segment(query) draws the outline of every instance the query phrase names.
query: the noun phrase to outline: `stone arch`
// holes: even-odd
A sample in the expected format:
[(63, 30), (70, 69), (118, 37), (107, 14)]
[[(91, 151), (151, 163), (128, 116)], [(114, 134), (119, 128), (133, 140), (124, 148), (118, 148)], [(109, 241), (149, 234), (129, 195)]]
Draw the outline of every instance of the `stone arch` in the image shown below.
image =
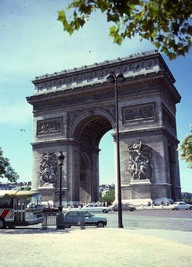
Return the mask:
[(99, 145), (100, 141), (107, 132), (115, 127), (115, 122), (114, 118), (110, 114), (105, 111), (97, 109), (92, 112), (82, 112), (72, 121), (70, 126), (68, 135), (71, 140), (78, 144), (79, 150), (79, 176), (77, 171), (77, 176), (79, 180), (79, 192), (76, 194), (79, 194), (79, 202), (92, 202), (100, 200), (99, 199), (99, 150), (100, 152)]
[[(118, 88), (118, 105), (120, 158), (122, 199), (126, 202), (138, 202), (143, 204), (151, 198), (159, 200), (163, 197), (170, 198), (170, 187), (174, 188), (171, 195), (175, 199), (180, 198), (180, 182), (178, 160), (176, 149), (178, 145), (176, 123), (176, 104), (180, 102), (180, 96), (174, 85), (175, 80), (168, 67), (160, 54), (156, 51), (149, 51), (145, 53), (132, 55), (125, 58), (99, 63), (70, 70), (65, 70), (37, 77), (33, 81), (35, 88), (35, 94), (26, 99), (33, 106), (34, 123), (33, 158), (33, 174), (32, 187), (37, 190), (39, 182), (40, 163), (44, 154), (50, 152), (56, 155), (62, 150), (66, 158), (62, 171), (67, 174), (63, 180), (64, 201), (79, 201), (80, 176), (84, 174), (88, 182), (90, 176), (90, 184), (85, 191), (91, 194), (91, 201), (97, 201), (99, 193), (99, 143), (104, 134), (112, 128), (116, 133), (115, 98), (115, 88)], [(154, 150), (153, 157), (154, 169), (148, 182), (143, 179), (133, 181), (131, 175), (127, 171), (128, 162), (127, 157), (128, 145), (133, 144), (139, 139)], [(59, 188), (59, 176), (57, 171), (54, 184), (48, 188), (41, 188), (44, 201), (51, 199), (56, 202)], [(123, 83), (119, 82), (114, 85), (107, 82), (106, 77), (111, 71), (115, 74), (121, 72), (125, 78)], [(167, 152), (169, 142), (171, 146), (171, 152)], [(174, 157), (170, 156), (173, 151)]]
[(96, 109), (92, 111), (84, 111), (77, 114), (73, 115), (74, 118), (69, 122), (68, 131), (68, 137), (70, 138), (74, 138), (72, 137), (77, 136), (78, 129), (79, 129), (85, 126), (85, 125), (92, 124), (92, 126), (98, 122), (99, 121), (103, 124), (103, 128), (100, 124), (101, 130), (99, 137), (100, 135), (102, 139), (102, 137), (108, 130), (113, 129), (114, 129), (116, 124), (115, 119), (115, 114), (114, 107), (110, 107), (107, 111), (100, 109)]

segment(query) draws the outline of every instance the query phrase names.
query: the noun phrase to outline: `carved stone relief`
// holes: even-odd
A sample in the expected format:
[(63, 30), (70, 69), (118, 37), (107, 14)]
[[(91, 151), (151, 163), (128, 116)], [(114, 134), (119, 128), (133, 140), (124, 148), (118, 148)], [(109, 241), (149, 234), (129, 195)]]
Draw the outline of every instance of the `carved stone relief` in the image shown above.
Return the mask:
[(62, 130), (62, 118), (53, 118), (55, 119), (50, 119), (37, 121), (37, 135), (48, 134), (52, 133), (61, 132)]
[(155, 118), (154, 105), (154, 103), (151, 103), (146, 105), (142, 105), (131, 107), (127, 107), (123, 108), (123, 121), (124, 123), (133, 122), (138, 120), (153, 119)]
[(47, 152), (49, 153), (45, 153), (42, 155), (42, 159), (40, 163), (40, 172), (39, 170), (40, 178), (40, 186), (42, 186), (45, 184), (54, 184), (56, 180), (57, 168), (58, 163), (57, 162), (57, 156), (53, 153)]
[[(81, 111), (71, 111), (73, 112), (68, 112), (67, 117), (67, 121), (69, 126), (70, 128), (70, 126), (77, 117), (77, 116), (81, 114)], [(116, 113), (115, 105), (110, 105), (105, 108), (98, 109), (101, 111), (103, 110), (104, 111), (108, 113), (115, 119), (115, 111)], [(86, 111), (91, 115), (94, 115), (96, 112), (95, 113), (94, 109), (91, 109), (89, 110)]]
[(152, 176), (153, 167), (152, 164), (152, 150), (149, 146), (142, 144), (142, 141), (137, 142), (139, 143), (135, 143), (132, 145), (128, 146), (128, 152), (130, 156), (129, 162), (129, 166), (128, 171), (130, 174), (132, 178), (132, 180), (146, 180), (146, 179), (150, 180)]

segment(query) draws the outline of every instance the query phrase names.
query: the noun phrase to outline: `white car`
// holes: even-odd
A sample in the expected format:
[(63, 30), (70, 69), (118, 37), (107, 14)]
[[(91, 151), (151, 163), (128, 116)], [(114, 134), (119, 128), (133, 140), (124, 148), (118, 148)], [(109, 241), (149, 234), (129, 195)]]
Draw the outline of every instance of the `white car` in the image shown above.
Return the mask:
[(81, 208), (81, 210), (85, 210), (91, 212), (99, 212), (108, 213), (110, 210), (110, 208), (102, 206), (96, 203), (91, 203), (87, 204)]
[(182, 201), (180, 202), (175, 202), (171, 205), (171, 209), (174, 210), (179, 210), (181, 209), (190, 210), (188, 209), (192, 210), (192, 205), (190, 205)]

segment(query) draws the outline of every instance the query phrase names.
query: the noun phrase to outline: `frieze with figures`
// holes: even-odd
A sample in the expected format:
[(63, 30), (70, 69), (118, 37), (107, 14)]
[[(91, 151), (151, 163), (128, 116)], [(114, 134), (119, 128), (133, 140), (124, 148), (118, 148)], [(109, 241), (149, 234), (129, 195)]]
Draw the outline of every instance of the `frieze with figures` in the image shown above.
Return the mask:
[(61, 117), (58, 118), (50, 119), (49, 119), (37, 121), (37, 135), (40, 135), (54, 133), (54, 134), (58, 132), (62, 132), (62, 128), (63, 122)]
[(138, 120), (153, 119), (155, 118), (155, 114), (154, 110), (155, 104), (153, 103), (149, 103), (151, 104), (128, 107), (123, 108), (123, 121), (124, 123), (137, 121)]
[[(105, 100), (114, 98), (114, 92), (113, 88), (103, 88), (103, 89), (98, 92), (95, 88), (95, 90), (89, 91), (89, 93), (86, 92), (88, 91), (81, 91), (78, 95), (76, 95), (72, 97), (71, 96), (69, 92), (69, 98), (68, 95), (64, 96), (61, 98), (57, 98), (57, 101), (45, 101), (42, 106), (42, 104), (37, 102), (38, 103), (34, 103), (34, 111), (41, 111), (56, 108), (60, 108), (73, 105), (79, 104), (94, 103), (102, 101), (100, 100)], [(137, 84), (124, 85), (123, 83), (118, 87), (119, 89), (119, 96), (139, 94), (140, 93), (145, 93), (153, 91), (155, 88), (154, 84), (150, 81), (148, 81), (144, 87), (142, 82), (141, 85), (138, 81)]]

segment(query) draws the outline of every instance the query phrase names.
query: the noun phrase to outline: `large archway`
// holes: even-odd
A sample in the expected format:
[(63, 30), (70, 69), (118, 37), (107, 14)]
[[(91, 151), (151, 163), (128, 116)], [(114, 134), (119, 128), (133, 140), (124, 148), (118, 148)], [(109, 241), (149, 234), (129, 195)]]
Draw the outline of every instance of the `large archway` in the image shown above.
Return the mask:
[[(99, 201), (98, 189), (99, 183), (99, 144), (102, 138), (108, 131), (112, 129), (112, 126), (110, 122), (106, 117), (110, 118), (109, 115), (102, 111), (98, 110), (93, 112), (95, 114), (90, 114), (85, 117), (85, 114), (81, 114), (74, 122), (72, 127), (73, 131), (68, 134), (72, 135), (74, 140), (75, 140), (81, 144), (80, 149), (80, 177), (79, 190), (80, 188), (79, 197), (79, 202), (84, 202)], [(98, 152), (98, 158), (93, 155), (92, 150), (93, 150), (96, 156)], [(98, 168), (93, 171), (93, 165)], [(110, 119), (112, 122), (114, 125), (114, 122), (111, 117)], [(90, 152), (90, 147), (92, 148)]]
[(45, 200), (53, 199), (56, 203), (58, 199), (57, 192), (59, 188), (59, 173), (56, 167), (56, 159), (60, 151), (64, 152), (65, 158), (62, 176), (62, 187), (65, 194), (62, 199), (66, 201), (98, 201), (99, 175), (99, 143), (104, 134), (112, 128), (116, 133), (115, 112), (115, 101), (114, 85), (109, 84), (106, 80), (106, 76), (111, 72), (117, 73), (122, 72), (125, 78), (124, 83), (118, 83), (120, 157), (122, 201), (146, 203), (149, 201), (173, 198), (177, 200), (180, 196), (180, 181), (177, 157), (172, 165), (169, 159), (168, 145), (172, 143), (172, 149), (176, 151), (178, 143), (176, 131), (176, 105), (180, 100), (180, 96), (174, 85), (175, 80), (160, 54), (154, 51), (130, 56), (125, 58), (70, 70), (65, 70), (58, 73), (37, 77), (33, 82), (35, 86), (35, 92), (33, 96), (27, 98), (28, 102), (33, 105), (34, 122), (33, 163), (33, 174), (32, 187), (40, 189)]

